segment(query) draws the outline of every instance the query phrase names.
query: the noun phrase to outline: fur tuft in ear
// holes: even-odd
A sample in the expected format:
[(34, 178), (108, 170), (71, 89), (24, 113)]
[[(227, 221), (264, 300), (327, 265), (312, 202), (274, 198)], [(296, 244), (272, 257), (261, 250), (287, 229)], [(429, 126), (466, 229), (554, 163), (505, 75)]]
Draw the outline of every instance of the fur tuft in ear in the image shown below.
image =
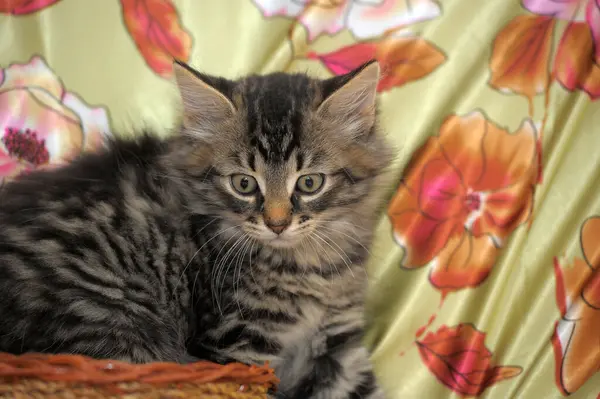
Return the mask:
[(377, 87), (379, 81), (380, 69), (379, 64), (374, 60), (345, 75), (338, 76), (327, 80), (323, 84), (324, 91), (327, 96), (317, 110), (318, 115), (338, 125), (342, 131), (354, 138), (369, 134), (375, 123)]
[(178, 61), (174, 61), (173, 68), (176, 81), (182, 101), (183, 109), (183, 125), (186, 132), (198, 138), (206, 138), (216, 133), (220, 124), (227, 119), (234, 115), (236, 110), (233, 104), (223, 93), (212, 85), (216, 82), (222, 85), (229, 82), (223, 79), (218, 79), (203, 75), (197, 72), (186, 64)]

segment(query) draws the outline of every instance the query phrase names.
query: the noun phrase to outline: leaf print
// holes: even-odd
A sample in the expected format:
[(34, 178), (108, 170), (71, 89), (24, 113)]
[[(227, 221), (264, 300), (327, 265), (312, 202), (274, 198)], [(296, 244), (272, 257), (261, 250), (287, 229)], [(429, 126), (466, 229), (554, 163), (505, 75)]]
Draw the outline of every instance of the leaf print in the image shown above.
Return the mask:
[(331, 72), (338, 75), (346, 73), (373, 59), (378, 61), (382, 69), (382, 76), (378, 86), (378, 91), (382, 92), (422, 78), (430, 74), (446, 61), (446, 57), (438, 48), (426, 40), (417, 36), (397, 35), (391, 35), (377, 42), (366, 42), (354, 44), (329, 53), (321, 54), (309, 53), (308, 58), (320, 60)]
[(544, 93), (550, 82), (549, 64), (551, 48), (551, 38), (555, 24), (554, 19), (545, 16), (521, 15), (514, 18), (496, 37), (490, 62), (491, 76), (489, 83), (493, 87), (498, 90), (511, 92), (525, 96), (531, 101), (535, 95)]
[(463, 397), (480, 395), (490, 386), (501, 381), (516, 377), (521, 374), (523, 368), (515, 366), (496, 366), (492, 360), (493, 353), (485, 346), (485, 334), (469, 324), (461, 324), (454, 327), (443, 326), (435, 332), (427, 333), (423, 339), (416, 342), (422, 360), (439, 381), (458, 394)]
[(188, 61), (192, 42), (191, 35), (181, 26), (177, 11), (171, 0), (121, 0), (124, 22), (138, 49), (151, 69), (163, 77), (169, 77), (172, 72), (172, 65), (173, 59)]

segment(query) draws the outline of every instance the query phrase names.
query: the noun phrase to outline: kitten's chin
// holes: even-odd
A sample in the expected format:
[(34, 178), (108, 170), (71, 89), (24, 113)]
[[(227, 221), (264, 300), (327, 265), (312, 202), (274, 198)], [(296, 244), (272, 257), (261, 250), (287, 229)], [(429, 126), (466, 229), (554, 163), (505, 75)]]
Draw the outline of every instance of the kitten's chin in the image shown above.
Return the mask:
[(290, 249), (294, 248), (297, 244), (297, 240), (287, 238), (277, 237), (272, 239), (266, 240), (264, 240), (264, 244), (273, 248), (280, 249)]

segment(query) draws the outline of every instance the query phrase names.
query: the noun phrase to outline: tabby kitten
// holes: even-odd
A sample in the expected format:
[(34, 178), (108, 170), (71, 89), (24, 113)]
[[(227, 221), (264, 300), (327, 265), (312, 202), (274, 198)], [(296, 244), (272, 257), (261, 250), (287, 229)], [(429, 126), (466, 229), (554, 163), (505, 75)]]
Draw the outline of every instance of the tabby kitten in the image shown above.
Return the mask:
[(383, 398), (373, 375), (367, 350), (361, 345), (366, 278), (364, 267), (379, 203), (376, 191), (392, 153), (376, 129), (376, 88), (379, 75), (378, 63), (370, 63), (348, 74), (321, 81), (303, 75), (277, 74), (247, 77), (236, 82), (200, 74), (181, 62), (173, 67), (183, 103), (183, 121), (179, 133), (164, 141), (148, 134), (133, 141), (116, 140), (104, 151), (88, 154), (62, 169), (34, 172), (4, 186), (0, 195), (0, 350), (15, 353), (30, 352), (75, 353), (134, 362), (188, 361), (191, 356), (220, 362), (271, 363), (280, 379), (277, 398)]

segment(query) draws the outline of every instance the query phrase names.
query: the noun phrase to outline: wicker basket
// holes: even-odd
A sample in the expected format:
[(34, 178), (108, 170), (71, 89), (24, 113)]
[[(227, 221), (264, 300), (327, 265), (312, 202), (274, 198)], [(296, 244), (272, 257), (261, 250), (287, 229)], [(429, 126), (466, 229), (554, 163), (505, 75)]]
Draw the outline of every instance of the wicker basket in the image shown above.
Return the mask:
[(76, 355), (51, 355), (29, 354), (18, 356), (0, 353), (0, 398), (70, 398), (125, 398), (129, 399), (204, 398), (224, 399), (229, 398), (266, 398), (268, 389), (275, 387), (278, 381), (273, 372), (267, 365), (260, 367), (233, 363), (224, 366), (208, 362), (198, 362), (193, 364), (181, 365), (173, 363), (158, 363), (139, 365), (107, 360), (98, 360)]

